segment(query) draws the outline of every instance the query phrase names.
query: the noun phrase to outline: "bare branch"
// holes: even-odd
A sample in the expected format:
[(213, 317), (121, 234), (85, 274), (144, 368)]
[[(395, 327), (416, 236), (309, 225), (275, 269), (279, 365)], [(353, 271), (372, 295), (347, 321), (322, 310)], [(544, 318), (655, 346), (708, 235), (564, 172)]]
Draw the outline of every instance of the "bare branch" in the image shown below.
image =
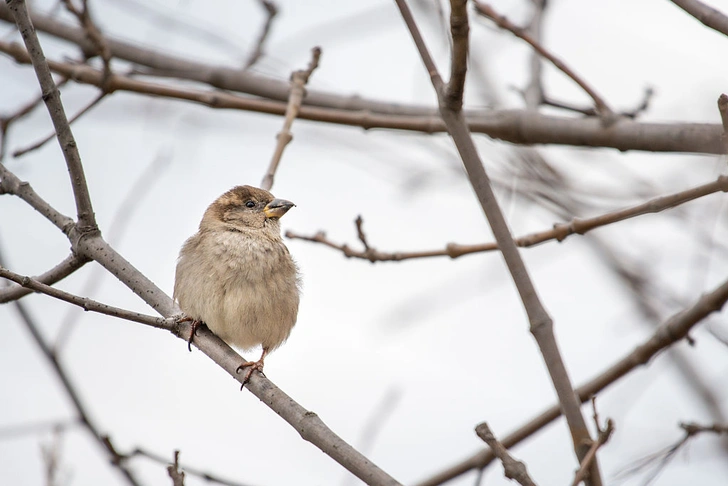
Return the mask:
[(268, 38), (274, 19), (278, 12), (278, 9), (273, 1), (267, 0), (259, 0), (260, 5), (262, 6), (266, 13), (266, 19), (256, 41), (255, 45), (248, 58), (243, 68), (245, 70), (250, 68), (261, 58), (264, 53), (263, 47)]
[[(493, 138), (519, 144), (558, 144), (595, 147), (612, 147), (622, 151), (635, 150), (721, 154), (726, 151), (721, 138), (722, 126), (715, 124), (683, 123), (672, 124), (658, 123), (639, 123), (622, 117), (607, 130), (597, 118), (576, 119), (543, 115), (533, 111), (513, 110), (466, 112), (466, 120), (471, 131), (485, 134)], [(430, 134), (446, 131), (445, 123), (431, 109), (413, 110), (393, 104), (384, 113), (366, 109), (358, 110), (348, 106), (354, 102), (340, 102), (341, 108), (333, 108), (312, 106), (310, 91), (305, 99), (309, 104), (301, 107), (298, 118), (314, 121), (361, 127), (367, 129), (381, 128), (424, 132)], [(287, 103), (255, 98), (246, 98), (219, 91), (203, 91), (142, 81), (113, 73), (107, 86), (110, 91), (126, 91), (195, 102), (216, 109), (234, 109), (279, 115), (285, 115)], [(49, 61), (53, 72), (73, 77), (74, 81), (100, 87), (104, 84), (103, 73), (88, 66)], [(0, 41), (0, 51), (7, 53), (19, 63), (29, 63), (27, 52), (17, 44)], [(408, 114), (413, 111), (420, 114)]]
[[(231, 486), (249, 486), (248, 484), (237, 482), (227, 479), (222, 478), (216, 475), (186, 466), (184, 468), (184, 473), (188, 476), (193, 476), (198, 477), (208, 482)], [(145, 457), (159, 464), (168, 465), (169, 461), (168, 459), (140, 448), (137, 448), (125, 457), (126, 461), (136, 456)]]
[[(63, 279), (83, 266), (88, 260), (83, 259), (71, 254), (56, 266), (44, 273), (35, 277), (31, 277), (36, 281), (48, 285), (52, 285)], [(33, 292), (33, 290), (18, 284), (13, 284), (0, 289), (0, 304), (6, 303), (20, 298)]]
[(717, 10), (705, 4), (698, 0), (670, 0), (676, 5), (708, 27), (728, 36), (728, 16)]
[(60, 100), (60, 93), (53, 79), (31, 20), (24, 0), (7, 0), (7, 4), (11, 11), (25, 44), (35, 70), (47, 108), (56, 131), (57, 137), (69, 171), (75, 199), (78, 219), (78, 229), (83, 233), (98, 231), (85, 177), (78, 150), (62, 104)]
[[(523, 29), (510, 22), (506, 17), (501, 15), (497, 12), (488, 4), (476, 0), (475, 5), (476, 11), (482, 15), (492, 20), (501, 28), (509, 31), (529, 44), (543, 57), (550, 61), (556, 68), (560, 70), (577, 84), (591, 97), (595, 104), (595, 109), (600, 116), (606, 119), (613, 117), (613, 112), (599, 94), (574, 71), (567, 66), (564, 62), (552, 54), (534, 39)], [(609, 120), (610, 124), (614, 120)]]
[[(553, 330), (553, 321), (542, 304), (511, 234), (466, 123), (460, 110), (454, 110), (446, 103), (443, 82), (429, 53), (405, 0), (395, 0), (414, 41), (421, 58), (429, 74), (439, 100), (440, 112), (461, 158), (470, 182), (493, 233), (519, 294), (529, 320), (530, 330), (537, 342), (558, 397), (571, 434), (577, 458), (582, 461), (592, 441), (570, 379), (558, 347)], [(591, 466), (588, 485), (601, 486), (602, 482), (597, 462), (595, 460)]]
[[(594, 396), (635, 369), (646, 364), (661, 351), (684, 339), (692, 328), (712, 313), (720, 311), (728, 299), (728, 279), (719, 286), (699, 299), (691, 306), (675, 314), (656, 329), (651, 337), (636, 347), (600, 374), (574, 390), (583, 404)], [(484, 450), (418, 484), (418, 486), (437, 486), (471, 470), (484, 468), (496, 458), (490, 450)], [(511, 448), (550, 423), (561, 415), (560, 405), (555, 404), (517, 429), (502, 440), (505, 447)]]
[(29, 183), (19, 179), (0, 162), (0, 194), (10, 194), (18, 196), (46, 218), (66, 235), (69, 235), (76, 225), (71, 218), (59, 212), (39, 196), (30, 185)]
[[(18, 149), (13, 152), (13, 157), (20, 157), (40, 148), (57, 136), (53, 133), (48, 135), (39, 141), (22, 149)], [(102, 91), (84, 107), (69, 119), (69, 124), (73, 124), (76, 120), (85, 114), (98, 104), (109, 93)]]
[[(642, 215), (660, 212), (717, 192), (728, 192), (728, 176), (719, 176), (716, 181), (673, 194), (657, 197), (638, 205), (587, 219), (573, 218), (569, 223), (555, 223), (552, 229), (521, 236), (513, 240), (518, 247), (527, 248), (552, 240), (563, 241), (568, 237), (575, 234), (583, 235), (592, 230)], [(454, 259), (464, 255), (498, 250), (498, 246), (496, 242), (471, 245), (448, 243), (445, 249), (415, 252), (380, 252), (361, 239), (361, 232), (359, 238), (364, 244), (364, 251), (357, 251), (345, 244), (338, 244), (328, 239), (322, 230), (312, 236), (301, 235), (289, 230), (285, 234), (288, 238), (320, 243), (342, 252), (348, 258), (364, 259), (371, 262), (384, 261), (400, 261), (412, 259), (447, 256)], [(361, 215), (356, 220), (359, 233), (362, 224)]]
[(135, 312), (107, 305), (84, 297), (80, 297), (47, 285), (29, 277), (20, 275), (10, 271), (0, 265), (0, 277), (13, 281), (22, 286), (32, 290), (40, 292), (55, 298), (72, 304), (81, 307), (85, 310), (99, 313), (143, 324), (162, 329), (171, 330), (175, 324), (174, 320), (150, 316)]
[[(493, 138), (519, 144), (559, 144), (595, 147), (611, 147), (622, 151), (635, 150), (722, 154), (726, 151), (720, 137), (722, 130), (717, 124), (678, 123), (674, 124), (639, 123), (620, 117), (607, 131), (599, 118), (577, 119), (542, 115), (531, 110), (473, 110), (464, 113), (472, 132), (484, 133)], [(211, 93), (157, 85), (139, 82), (120, 87), (118, 83), (114, 88), (193, 101), (217, 108), (236, 108), (280, 115), (284, 114), (290, 87), (288, 83), (246, 71), (194, 62), (112, 39), (106, 39), (114, 57), (154, 69), (179, 78), (201, 82), (220, 89), (241, 92), (267, 99), (244, 99), (218, 92)], [(386, 128), (432, 133), (445, 131), (444, 124), (433, 107), (390, 103), (359, 97), (349, 97), (310, 90), (298, 118), (323, 122), (357, 126), (367, 129)], [(95, 49), (82, 30), (71, 26), (46, 15), (33, 13), (32, 18), (37, 29), (76, 44), (85, 52), (96, 53)], [(88, 68), (80, 82), (102, 86), (103, 74)], [(11, 55), (19, 62), (24, 62), (21, 54), (14, 53), (10, 43), (0, 43), (0, 50)], [(10, 11), (0, 2), (0, 20), (12, 21)]]
[(291, 76), (291, 89), (286, 110), (283, 128), (277, 135), (277, 144), (272, 159), (260, 187), (269, 191), (272, 187), (276, 171), (280, 162), (283, 152), (288, 143), (293, 139), (291, 129), (293, 122), (298, 115), (305, 93), (305, 87), (312, 73), (318, 66), (321, 54), (321, 49), (315, 46), (312, 50), (312, 57), (307, 69), (294, 71)]
[(498, 441), (486, 422), (484, 422), (475, 427), (475, 431), (479, 438), (488, 444), (494, 455), (502, 462), (505, 475), (508, 479), (513, 479), (523, 486), (537, 486), (531, 478), (524, 463), (512, 457), (505, 446)]

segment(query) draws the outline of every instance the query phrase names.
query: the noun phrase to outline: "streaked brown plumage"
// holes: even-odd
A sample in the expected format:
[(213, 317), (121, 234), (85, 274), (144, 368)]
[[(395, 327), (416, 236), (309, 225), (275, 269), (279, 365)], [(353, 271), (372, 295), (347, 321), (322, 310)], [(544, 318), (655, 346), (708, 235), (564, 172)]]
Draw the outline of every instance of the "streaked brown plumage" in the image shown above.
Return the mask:
[(250, 186), (237, 186), (221, 196), (208, 207), (201, 221), (198, 232), (187, 240), (181, 249), (176, 270), (174, 296), (187, 319), (193, 321), (193, 329), (203, 323), (224, 341), (243, 350), (262, 344), (263, 352), (259, 361), (243, 363), (240, 368), (248, 367), (245, 383), (255, 369), (262, 371), (266, 354), (278, 347), (287, 339), (296, 321), (299, 302), (299, 281), (298, 270), (281, 238), (279, 219), (294, 205), (290, 201), (275, 199), (270, 192)]

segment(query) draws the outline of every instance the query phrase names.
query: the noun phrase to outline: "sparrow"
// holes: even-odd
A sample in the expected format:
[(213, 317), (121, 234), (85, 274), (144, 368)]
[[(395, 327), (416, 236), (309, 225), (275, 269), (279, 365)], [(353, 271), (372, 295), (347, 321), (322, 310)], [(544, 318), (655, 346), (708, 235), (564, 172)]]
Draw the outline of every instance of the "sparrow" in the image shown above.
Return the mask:
[(174, 297), (184, 314), (180, 321), (192, 321), (192, 330), (188, 343), (189, 350), (197, 328), (203, 324), (229, 345), (246, 350), (262, 344), (262, 355), (257, 362), (244, 361), (236, 370), (248, 369), (243, 384), (247, 383), (255, 370), (262, 372), (266, 355), (286, 341), (297, 319), (300, 289), (300, 280), (298, 268), (282, 240), (279, 219), (295, 205), (291, 201), (276, 198), (266, 190), (245, 185), (235, 187), (223, 194), (207, 208), (200, 223), (198, 232), (185, 241), (180, 252), (175, 274)]

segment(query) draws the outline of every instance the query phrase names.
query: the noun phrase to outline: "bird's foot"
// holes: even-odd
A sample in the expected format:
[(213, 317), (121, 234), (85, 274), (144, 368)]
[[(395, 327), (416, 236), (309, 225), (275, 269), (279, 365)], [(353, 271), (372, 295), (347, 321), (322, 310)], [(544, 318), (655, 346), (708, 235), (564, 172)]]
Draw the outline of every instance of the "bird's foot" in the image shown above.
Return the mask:
[(203, 321), (194, 319), (188, 316), (183, 316), (177, 320), (177, 323), (191, 322), (191, 329), (190, 336), (188, 339), (188, 349), (191, 353), (191, 344), (198, 329), (200, 327), (205, 324)]
[(264, 364), (264, 359), (269, 349), (263, 348), (263, 352), (260, 359), (254, 362), (252, 361), (245, 361), (236, 369), (236, 373), (240, 373), (241, 370), (248, 368), (248, 369), (242, 382), (241, 389), (248, 383), (254, 371), (259, 371), (262, 375)]

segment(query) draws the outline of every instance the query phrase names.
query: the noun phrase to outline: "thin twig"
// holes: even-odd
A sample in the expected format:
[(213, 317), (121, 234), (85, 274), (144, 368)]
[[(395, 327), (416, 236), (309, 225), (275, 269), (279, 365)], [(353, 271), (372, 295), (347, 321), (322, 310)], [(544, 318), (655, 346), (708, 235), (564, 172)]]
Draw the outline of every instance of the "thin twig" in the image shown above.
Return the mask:
[[(82, 267), (88, 260), (80, 258), (73, 254), (65, 258), (62, 262), (40, 275), (31, 278), (46, 285), (52, 285), (63, 279)], [(6, 303), (20, 298), (33, 292), (32, 289), (16, 284), (12, 284), (0, 289), (0, 304)]]
[[(720, 311), (728, 300), (728, 279), (712, 291), (705, 294), (692, 305), (675, 314), (660, 325), (651, 336), (604, 371), (579, 387), (575, 391), (581, 402), (585, 402), (638, 367), (646, 365), (660, 352), (685, 338), (690, 330), (712, 313)], [(473, 469), (484, 468), (496, 458), (491, 450), (484, 450), (417, 484), (420, 486), (436, 486), (453, 479)], [(561, 415), (560, 404), (554, 404), (501, 440), (505, 447), (511, 448), (543, 428)]]
[(633, 475), (641, 471), (652, 468), (643, 484), (647, 485), (653, 482), (665, 469), (676, 456), (679, 451), (685, 447), (692, 438), (702, 433), (712, 433), (722, 435), (728, 435), (728, 424), (714, 424), (707, 426), (694, 423), (680, 423), (679, 425), (685, 433), (678, 441), (658, 451), (641, 458), (627, 466), (615, 476), (619, 480)]
[(12, 13), (31, 60), (39, 82), (43, 96), (56, 132), (59, 143), (68, 167), (75, 200), (78, 220), (78, 229), (81, 234), (92, 234), (98, 231), (83, 168), (77, 146), (62, 104), (60, 98), (60, 93), (53, 79), (34, 28), (30, 19), (25, 0), (7, 0), (7, 4)]
[(505, 477), (516, 481), (523, 486), (536, 486), (536, 484), (532, 479), (528, 473), (526, 465), (522, 462), (512, 457), (504, 445), (498, 441), (486, 422), (484, 422), (475, 427), (475, 431), (479, 438), (488, 444), (494, 455), (500, 460), (503, 465)]
[(593, 417), (596, 428), (598, 432), (597, 438), (591, 446), (575, 475), (572, 486), (576, 486), (585, 478), (589, 471), (591, 463), (594, 459), (599, 448), (603, 446), (610, 438), (614, 430), (614, 425), (612, 419), (608, 419), (604, 428), (602, 428), (599, 419), (596, 406), (596, 397), (592, 397)]
[[(82, 0), (82, 7), (80, 11), (73, 3), (73, 0), (62, 0), (63, 3), (67, 10), (75, 16), (78, 20), (85, 32), (87, 37), (91, 42), (95, 48), (96, 52), (102, 59), (104, 74), (104, 79), (107, 80), (112, 74), (110, 64), (112, 56), (108, 43), (91, 17), (89, 9), (88, 0)], [(102, 91), (106, 92), (106, 90), (102, 88)]]
[[(207, 482), (211, 482), (228, 486), (250, 486), (249, 484), (237, 482), (197, 469), (185, 465), (184, 471), (187, 476), (194, 476), (202, 479)], [(140, 448), (135, 448), (130, 454), (126, 455), (124, 459), (128, 461), (129, 460), (136, 456), (145, 457), (159, 464), (168, 465), (169, 459)]]
[(174, 450), (174, 462), (167, 467), (168, 474), (172, 480), (173, 486), (184, 486), (185, 472), (180, 470), (179, 461), (180, 450)]
[[(40, 148), (50, 141), (55, 138), (56, 134), (52, 133), (37, 142), (24, 148), (15, 150), (12, 155), (17, 158)], [(105, 98), (108, 92), (102, 91), (85, 106), (69, 119), (69, 124), (73, 124), (78, 119), (98, 104), (101, 100)]]
[(83, 297), (77, 296), (42, 283), (32, 278), (20, 275), (0, 266), (0, 277), (13, 281), (22, 286), (72, 304), (80, 307), (87, 311), (95, 312), (143, 324), (162, 329), (171, 330), (175, 324), (174, 319), (167, 319), (159, 317), (155, 317), (111, 306)]
[(272, 159), (265, 175), (261, 183), (261, 188), (268, 190), (272, 188), (276, 171), (280, 162), (283, 152), (288, 143), (293, 139), (291, 129), (293, 122), (298, 115), (305, 95), (305, 87), (312, 73), (318, 66), (321, 54), (321, 49), (315, 46), (312, 50), (312, 57), (307, 69), (294, 71), (291, 76), (291, 89), (282, 130), (277, 135), (277, 142)]
[(266, 19), (259, 34), (254, 47), (244, 65), (243, 70), (249, 69), (261, 58), (264, 53), (263, 47), (268, 38), (274, 19), (278, 12), (278, 9), (274, 2), (267, 0), (259, 0), (259, 4), (262, 6), (266, 13)]
[(721, 94), (718, 99), (717, 103), (721, 119), (723, 129), (723, 133), (721, 136), (722, 141), (726, 147), (726, 151), (728, 151), (728, 95), (724, 94)]
[[(491, 184), (464, 118), (461, 110), (453, 110), (445, 99), (445, 86), (405, 0), (395, 0), (405, 23), (412, 37), (438, 97), (441, 116), (459, 153), (472, 187), (491, 228), (528, 316), (531, 332), (536, 340), (562, 407), (572, 438), (577, 460), (582, 461), (592, 441), (571, 382), (553, 332), (553, 322), (542, 303), (530, 278), (526, 267), (514, 242), (506, 221), (493, 191)], [(602, 482), (597, 461), (593, 461), (588, 479), (590, 486), (601, 486)]]
[(595, 108), (598, 114), (606, 120), (613, 116), (613, 112), (600, 95), (574, 71), (568, 67), (565, 63), (547, 50), (523, 29), (510, 22), (506, 17), (501, 15), (497, 12), (488, 4), (475, 0), (475, 7), (477, 12), (495, 22), (499, 27), (512, 33), (529, 44), (543, 57), (550, 61), (556, 68), (560, 70), (577, 84), (591, 97), (595, 104)]
[[(514, 241), (517, 246), (527, 248), (552, 240), (562, 242), (568, 237), (575, 234), (583, 235), (592, 230), (639, 216), (663, 211), (716, 192), (728, 192), (728, 176), (719, 176), (716, 181), (672, 194), (654, 198), (635, 206), (584, 219), (576, 218), (567, 223), (557, 223), (550, 229), (518, 237)], [(321, 231), (311, 236), (298, 234), (289, 230), (285, 233), (285, 237), (323, 244), (339, 251), (349, 258), (365, 259), (371, 262), (384, 261), (400, 261), (419, 258), (442, 257), (456, 258), (470, 254), (497, 250), (498, 246), (496, 242), (471, 245), (448, 243), (444, 249), (415, 252), (382, 252), (366, 244), (364, 251), (355, 250), (345, 244), (338, 244), (328, 239), (325, 233)], [(357, 228), (361, 225), (358, 217)]]

